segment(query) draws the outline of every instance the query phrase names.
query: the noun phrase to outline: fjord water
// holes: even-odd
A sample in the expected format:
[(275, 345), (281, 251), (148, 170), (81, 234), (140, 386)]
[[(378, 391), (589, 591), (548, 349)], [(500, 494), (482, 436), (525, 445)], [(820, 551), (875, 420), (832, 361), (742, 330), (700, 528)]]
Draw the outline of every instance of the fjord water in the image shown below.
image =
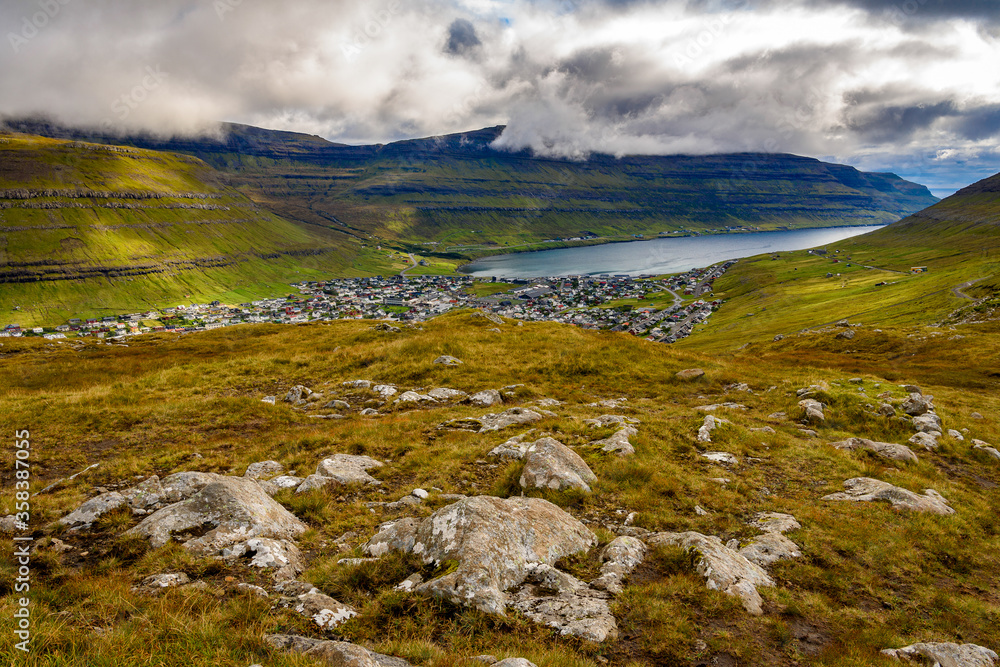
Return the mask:
[(676, 273), (725, 261), (767, 253), (807, 249), (825, 245), (880, 229), (883, 226), (855, 226), (752, 233), (746, 233), (669, 238), (501, 255), (484, 258), (463, 267), (463, 271), (476, 277), (531, 278), (545, 276), (617, 274), (634, 276)]

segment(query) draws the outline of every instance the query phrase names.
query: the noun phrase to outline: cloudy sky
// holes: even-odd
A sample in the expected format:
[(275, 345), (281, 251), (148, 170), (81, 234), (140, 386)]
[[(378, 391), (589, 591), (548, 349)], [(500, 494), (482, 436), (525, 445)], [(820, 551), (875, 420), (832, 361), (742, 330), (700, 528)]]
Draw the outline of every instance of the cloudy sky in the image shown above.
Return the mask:
[(789, 152), (847, 163), (866, 170), (891, 171), (929, 186), (939, 196), (1000, 170), (1000, 2), (994, 0), (394, 0), (4, 0), (0, 5), (0, 116), (45, 113), (63, 122), (195, 133), (223, 120), (310, 133), (345, 143), (375, 143), (508, 124), (500, 144), (579, 159), (594, 151), (618, 154), (752, 151)]

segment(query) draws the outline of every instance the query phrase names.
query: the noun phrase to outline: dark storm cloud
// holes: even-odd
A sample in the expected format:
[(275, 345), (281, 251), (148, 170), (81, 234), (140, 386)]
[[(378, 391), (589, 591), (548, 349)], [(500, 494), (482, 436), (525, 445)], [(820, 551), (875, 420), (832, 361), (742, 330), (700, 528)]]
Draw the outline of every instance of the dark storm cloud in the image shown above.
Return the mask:
[(993, 84), (1000, 34), (992, 2), (897, 0), (292, 0), (277, 5), (250, 0), (5, 0), (0, 6), (0, 116), (44, 112), (63, 122), (147, 129), (163, 133), (200, 131), (224, 120), (306, 132), (349, 143), (370, 143), (508, 124), (499, 146), (579, 158), (596, 151), (614, 154), (687, 152), (782, 151), (864, 163), (867, 168), (890, 170), (906, 155), (919, 155), (920, 173), (945, 173), (946, 165), (985, 165), (1000, 121), (1000, 93)]
[(468, 19), (455, 19), (448, 28), (448, 36), (445, 51), (452, 55), (463, 55), (471, 51), (482, 44), (476, 33), (475, 27)]

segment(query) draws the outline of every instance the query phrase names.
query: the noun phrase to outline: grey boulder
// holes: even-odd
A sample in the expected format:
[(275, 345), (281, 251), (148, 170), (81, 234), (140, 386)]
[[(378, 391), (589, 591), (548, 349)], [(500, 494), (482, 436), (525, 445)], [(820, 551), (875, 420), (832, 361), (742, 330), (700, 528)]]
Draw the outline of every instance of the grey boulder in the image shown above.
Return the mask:
[(382, 526), (379, 533), (365, 544), (364, 549), (369, 555), (380, 556), (392, 549), (417, 554), (426, 562), (456, 561), (458, 565), (452, 572), (414, 587), (415, 592), (440, 597), (490, 613), (503, 615), (508, 602), (507, 590), (526, 580), (532, 564), (552, 564), (561, 558), (585, 551), (597, 543), (597, 537), (580, 522), (553, 504), (540, 499), (519, 497), (504, 499), (485, 496), (467, 498), (439, 510), (424, 520), (404, 519)]
[(863, 450), (871, 451), (879, 456), (891, 460), (901, 462), (918, 462), (916, 455), (908, 447), (896, 444), (873, 441), (861, 438), (850, 438), (843, 441), (829, 443), (837, 449), (850, 451)]
[(882, 655), (910, 664), (937, 667), (995, 667), (1000, 659), (995, 651), (973, 644), (935, 643), (916, 643), (899, 649), (885, 649), (881, 651)]
[(490, 407), (502, 403), (502, 397), (499, 391), (491, 389), (492, 390), (484, 390), (472, 395), (468, 400), (472, 404), (479, 407)]
[(116, 509), (123, 507), (128, 507), (128, 501), (123, 495), (117, 492), (109, 492), (97, 496), (86, 501), (73, 512), (59, 520), (60, 524), (68, 526), (73, 530), (87, 530), (102, 516)]
[(872, 478), (854, 478), (844, 481), (845, 491), (825, 496), (823, 500), (849, 501), (860, 502), (889, 502), (895, 508), (934, 513), (944, 515), (954, 514), (954, 510), (948, 505), (948, 501), (933, 489), (927, 489), (922, 496), (915, 493)]
[(524, 468), (519, 481), (521, 487), (527, 489), (544, 489), (557, 490), (576, 489), (587, 493), (591, 492), (590, 484), (597, 482), (597, 477), (582, 458), (568, 447), (552, 438), (542, 438), (531, 445), (526, 451)]

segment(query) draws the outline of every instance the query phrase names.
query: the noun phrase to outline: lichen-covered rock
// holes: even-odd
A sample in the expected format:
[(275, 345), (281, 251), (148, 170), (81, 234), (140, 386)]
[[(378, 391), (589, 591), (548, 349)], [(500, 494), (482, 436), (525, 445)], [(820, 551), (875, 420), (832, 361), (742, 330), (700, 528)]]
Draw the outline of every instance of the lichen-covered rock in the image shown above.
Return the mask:
[[(196, 553), (207, 555), (216, 555), (227, 547), (250, 538), (265, 537), (279, 539), (292, 539), (306, 530), (306, 526), (274, 500), (253, 480), (233, 477), (225, 477), (206, 486), (190, 498), (158, 510), (126, 533), (145, 536), (154, 547), (161, 547), (176, 536), (184, 543), (184, 547)], [(200, 536), (185, 539), (194, 533)]]
[(142, 510), (156, 506), (163, 501), (164, 491), (158, 476), (154, 475), (135, 486), (120, 492), (125, 497), (128, 503), (132, 508)]
[(469, 402), (473, 405), (480, 407), (490, 407), (502, 403), (502, 397), (499, 391), (491, 389), (489, 390), (484, 390), (472, 395), (469, 399)]
[(996, 652), (984, 647), (973, 644), (935, 643), (918, 643), (898, 649), (885, 649), (880, 652), (886, 656), (908, 664), (932, 667), (995, 667), (1000, 659)]
[(503, 460), (522, 460), (526, 454), (528, 449), (533, 443), (526, 439), (534, 432), (534, 428), (532, 430), (520, 435), (511, 438), (491, 450), (488, 454), (488, 456), (499, 458)]
[(611, 426), (626, 426), (630, 424), (639, 424), (639, 420), (632, 418), (619, 415), (603, 415), (595, 419), (587, 419), (583, 422), (593, 428), (599, 428)]
[(691, 369), (685, 369), (675, 374), (677, 378), (683, 381), (689, 381), (697, 379), (704, 376), (705, 374), (704, 370), (696, 368)]
[(408, 391), (399, 395), (394, 402), (397, 406), (416, 405), (430, 403), (435, 403), (438, 401), (430, 395), (420, 394), (414, 391)]
[(972, 440), (973, 449), (984, 453), (995, 459), (1000, 460), (1000, 451), (989, 445), (987, 442), (977, 439)]
[(244, 477), (250, 479), (263, 479), (268, 480), (282, 474), (285, 470), (284, 466), (279, 462), (268, 460), (269, 461), (257, 462), (250, 464), (244, 474)]
[(600, 576), (590, 583), (593, 587), (616, 595), (622, 591), (622, 581), (645, 559), (648, 549), (642, 541), (633, 537), (621, 536), (616, 538), (603, 548), (598, 557), (602, 563)]
[(804, 417), (807, 422), (815, 424), (821, 423), (825, 421), (824, 404), (814, 399), (807, 398), (799, 401), (799, 405), (802, 409), (804, 413)]
[(334, 480), (338, 484), (345, 485), (353, 483), (371, 485), (377, 485), (381, 483), (369, 474), (367, 470), (376, 469), (382, 467), (383, 463), (366, 456), (351, 455), (339, 453), (331, 457), (323, 460), (318, 465), (316, 471), (317, 475)]
[(560, 558), (584, 551), (597, 543), (597, 537), (580, 522), (553, 504), (540, 499), (518, 497), (507, 499), (479, 496), (468, 498), (443, 508), (423, 520), (405, 519), (385, 525), (363, 548), (368, 553), (377, 557), (393, 549), (420, 555), (426, 562), (454, 561), (458, 565), (450, 573), (414, 587), (416, 592), (440, 597), (490, 613), (503, 614), (508, 602), (507, 590), (523, 582), (529, 573), (529, 566), (538, 563), (552, 564)]
[(707, 415), (704, 420), (702, 425), (699, 429), (697, 436), (698, 442), (710, 443), (712, 442), (711, 435), (714, 430), (725, 424), (731, 423), (726, 420), (711, 415)]
[(454, 367), (453, 366), (463, 365), (462, 361), (452, 356), (447, 355), (443, 355), (434, 360), (434, 364)]
[(782, 534), (787, 532), (801, 529), (801, 526), (794, 516), (788, 514), (771, 512), (763, 512), (755, 515), (748, 523), (748, 525), (755, 527), (766, 533), (775, 533)]
[(713, 452), (705, 452), (701, 454), (701, 457), (715, 463), (731, 466), (738, 465), (739, 462), (737, 457), (731, 453), (725, 452), (711, 451)]
[(726, 403), (704, 405), (695, 407), (695, 410), (702, 412), (711, 413), (724, 409), (742, 411), (748, 410), (748, 406), (732, 402), (724, 402)]
[(575, 636), (589, 641), (601, 642), (618, 637), (618, 627), (607, 601), (609, 594), (593, 588), (571, 576), (545, 564), (535, 564), (529, 568), (529, 572), (523, 585), (511, 595), (511, 606), (534, 622), (557, 629), (563, 635)]
[(620, 456), (630, 456), (635, 454), (635, 450), (629, 439), (639, 433), (636, 428), (630, 426), (626, 426), (619, 430), (609, 438), (593, 442), (591, 445), (601, 447), (602, 452), (611, 453), (616, 453)]
[(116, 509), (128, 506), (128, 501), (123, 495), (117, 492), (108, 492), (87, 500), (74, 511), (59, 520), (60, 524), (68, 526), (74, 530), (85, 530), (91, 528), (92, 524), (102, 516)]
[(911, 393), (907, 399), (902, 403), (901, 408), (906, 414), (914, 417), (919, 416), (934, 410), (932, 400), (933, 396), (924, 396), (918, 393)]
[(929, 451), (936, 449), (938, 446), (938, 437), (941, 435), (937, 432), (927, 433), (929, 432), (919, 432), (910, 437), (908, 442), (922, 447)]
[(410, 667), (410, 663), (400, 658), (379, 654), (352, 643), (329, 640), (322, 640), (293, 635), (266, 635), (265, 640), (277, 649), (299, 653), (331, 667)]
[(269, 569), (275, 571), (275, 580), (290, 580), (303, 570), (304, 566), (301, 552), (295, 544), (287, 540), (276, 540), (268, 538), (255, 538), (234, 545), (222, 551), (222, 557), (227, 558), (249, 557), (249, 564), (254, 567)]
[(379, 394), (383, 400), (387, 400), (398, 393), (398, 389), (392, 385), (381, 384), (379, 385), (375, 385), (370, 389), (374, 392)]
[(915, 493), (872, 478), (855, 478), (844, 481), (846, 491), (825, 496), (823, 500), (851, 501), (860, 502), (873, 502), (882, 501), (891, 503), (894, 508), (928, 512), (944, 515), (954, 514), (954, 510), (948, 505), (948, 501), (933, 489), (927, 489), (922, 497)]
[(312, 390), (302, 385), (296, 385), (287, 393), (283, 400), (288, 403), (295, 404), (299, 403), (299, 401), (306, 399), (313, 394)]
[(915, 430), (919, 432), (931, 433), (935, 432), (939, 433), (943, 432), (942, 422), (939, 416), (933, 412), (928, 412), (913, 418), (912, 423)]
[(515, 407), (498, 414), (488, 414), (478, 419), (481, 425), (480, 433), (502, 430), (511, 426), (532, 423), (542, 420), (543, 415), (535, 411), (528, 409)]
[(312, 619), (315, 624), (321, 628), (330, 629), (337, 627), (356, 615), (357, 611), (353, 608), (338, 601), (333, 598), (322, 593), (314, 592), (308, 592), (298, 596), (294, 609), (302, 615)]
[(449, 388), (435, 388), (427, 392), (427, 395), (439, 401), (459, 401), (468, 397), (467, 393), (463, 391)]
[(196, 472), (192, 471), (172, 474), (161, 480), (162, 498), (163, 502), (174, 503), (190, 498), (206, 486), (212, 483), (222, 480), (224, 476), (213, 473)]
[(751, 562), (763, 567), (767, 567), (777, 561), (802, 557), (801, 552), (796, 544), (784, 535), (777, 532), (766, 532), (765, 534), (754, 538), (746, 545), (737, 552)]
[(699, 557), (696, 567), (698, 573), (705, 577), (709, 589), (717, 590), (739, 598), (748, 612), (755, 615), (763, 614), (762, 599), (757, 590), (757, 586), (774, 586), (774, 581), (762, 568), (727, 546), (717, 536), (708, 536), (693, 532), (684, 533), (659, 533), (649, 538), (648, 542), (653, 546), (666, 545), (679, 546), (698, 553)]
[(148, 576), (134, 589), (143, 590), (156, 591), (181, 586), (190, 583), (190, 579), (186, 573), (168, 573)]
[(553, 438), (542, 438), (534, 443), (527, 449), (524, 468), (519, 481), (521, 487), (527, 489), (544, 489), (557, 490), (576, 489), (587, 493), (591, 492), (590, 484), (596, 482), (597, 478), (583, 459), (572, 450)]
[(918, 462), (916, 455), (908, 447), (896, 444), (873, 441), (862, 438), (850, 438), (843, 441), (829, 443), (830, 445), (838, 449), (851, 451), (860, 450), (868, 450), (884, 458), (895, 461), (902, 462)]

